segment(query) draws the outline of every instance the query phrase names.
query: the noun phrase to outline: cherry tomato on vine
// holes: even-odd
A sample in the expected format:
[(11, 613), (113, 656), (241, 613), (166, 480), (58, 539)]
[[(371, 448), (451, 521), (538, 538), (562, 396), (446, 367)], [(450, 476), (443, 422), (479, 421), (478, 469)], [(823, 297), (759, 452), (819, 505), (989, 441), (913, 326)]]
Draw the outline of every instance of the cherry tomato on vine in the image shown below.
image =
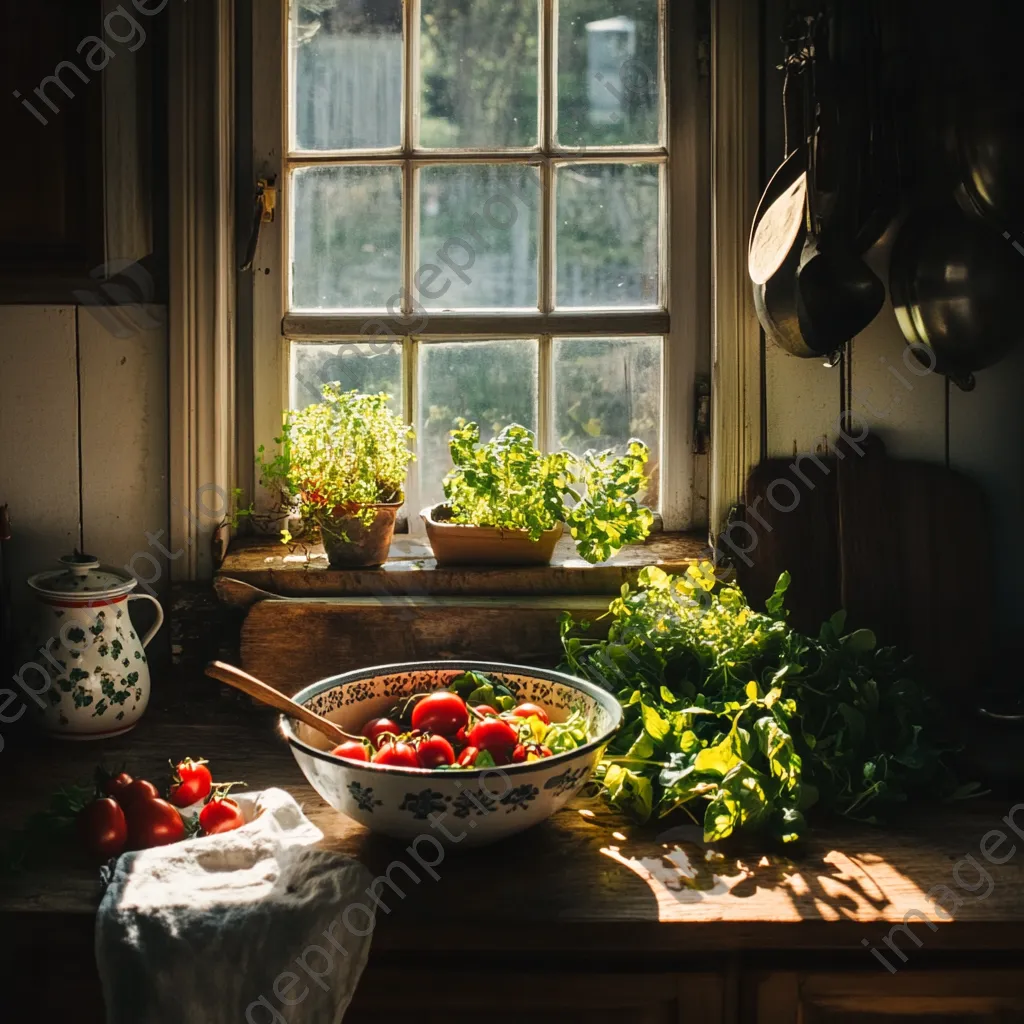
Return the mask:
[(417, 702), (413, 708), (411, 717), (412, 727), (426, 732), (440, 734), (447, 737), (456, 735), (459, 729), (466, 726), (469, 719), (469, 714), (466, 704), (458, 694), (448, 691), (441, 691), (430, 694)]
[(219, 834), (235, 830), (245, 824), (244, 816), (236, 801), (225, 796), (221, 798), (215, 794), (203, 807), (199, 815), (199, 826), (206, 835)]
[(128, 788), (134, 781), (132, 777), (124, 771), (110, 776), (104, 776), (101, 785), (102, 790), (105, 795), (119, 801)]
[(128, 848), (138, 850), (167, 845), (184, 839), (186, 832), (184, 823), (176, 808), (168, 802), (158, 797), (150, 797), (149, 799), (137, 798), (125, 811), (128, 833)]
[(478, 721), (467, 736), (470, 745), (489, 752), (497, 765), (508, 763), (519, 740), (517, 732), (509, 723), (499, 718), (489, 718), (484, 721)]
[(535, 704), (529, 703), (522, 703), (512, 710), (510, 714), (515, 717), (525, 719), (534, 716), (538, 718), (546, 725), (550, 724), (550, 717), (544, 709)]
[(421, 768), (433, 769), (443, 765), (452, 765), (455, 761), (455, 753), (451, 744), (445, 737), (437, 735), (428, 735), (417, 744), (416, 748)]
[(169, 793), (169, 801), (177, 807), (187, 807), (207, 797), (212, 789), (212, 776), (205, 761), (187, 758), (176, 765)]
[(138, 804), (142, 804), (160, 798), (160, 792), (154, 784), (145, 779), (134, 779), (121, 791), (117, 798), (118, 802), (126, 814)]
[(387, 766), (409, 768), (417, 768), (421, 766), (416, 750), (411, 744), (401, 741), (385, 741), (374, 755), (372, 759), (373, 763)]
[(124, 850), (128, 836), (128, 828), (124, 813), (119, 804), (112, 797), (104, 797), (94, 801), (83, 808), (78, 817), (77, 825), (80, 838), (92, 856), (98, 860), (105, 861), (119, 854)]
[(345, 758), (351, 760), (368, 762), (370, 757), (365, 744), (354, 740), (350, 740), (344, 742), (333, 749), (330, 753), (334, 756)]
[(362, 735), (369, 739), (375, 748), (380, 747), (380, 737), (388, 733), (398, 736), (404, 731), (401, 726), (390, 718), (382, 717), (368, 721), (362, 731)]

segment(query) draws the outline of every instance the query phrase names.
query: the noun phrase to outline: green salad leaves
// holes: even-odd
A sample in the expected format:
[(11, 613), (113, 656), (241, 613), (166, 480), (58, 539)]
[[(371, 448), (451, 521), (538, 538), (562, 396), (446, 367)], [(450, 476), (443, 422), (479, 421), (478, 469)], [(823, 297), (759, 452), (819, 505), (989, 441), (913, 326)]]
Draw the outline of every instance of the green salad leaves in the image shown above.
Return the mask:
[(706, 841), (720, 840), (738, 831), (766, 830), (788, 843), (806, 834), (809, 809), (872, 822), (916, 794), (963, 796), (974, 787), (956, 788), (928, 697), (907, 675), (907, 662), (892, 648), (879, 648), (870, 630), (844, 632), (845, 613), (836, 613), (813, 639), (794, 631), (785, 621), (784, 598), (790, 577), (782, 575), (764, 614), (753, 611), (738, 588), (718, 586), (710, 564), (674, 577), (652, 566), (641, 571), (637, 590), (626, 586), (608, 609), (613, 621), (606, 641), (590, 641), (577, 637), (571, 615), (563, 616), (562, 631), (567, 669), (614, 692), (626, 708), (625, 724), (611, 743), (599, 775), (611, 804), (642, 821), (684, 809), (696, 818), (701, 809)]

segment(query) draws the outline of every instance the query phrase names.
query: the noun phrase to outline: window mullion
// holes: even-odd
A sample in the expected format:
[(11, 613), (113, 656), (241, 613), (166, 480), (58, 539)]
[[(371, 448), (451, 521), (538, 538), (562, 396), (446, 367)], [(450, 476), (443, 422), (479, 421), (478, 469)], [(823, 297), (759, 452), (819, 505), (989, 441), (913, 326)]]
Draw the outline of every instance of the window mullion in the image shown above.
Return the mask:
[(403, 317), (408, 318), (412, 314), (414, 303), (413, 292), (416, 228), (415, 217), (417, 200), (416, 191), (417, 186), (416, 173), (410, 159), (414, 144), (414, 111), (417, 69), (416, 61), (419, 0), (411, 0), (403, 5), (404, 31), (403, 146), (402, 246), (401, 295), (401, 310)]
[(554, 172), (550, 157), (554, 145), (555, 125), (555, 66), (557, 59), (555, 33), (555, 0), (542, 0), (541, 48), (543, 57), (541, 90), (542, 94), (541, 142), (544, 159), (540, 169), (541, 177), (542, 216), (539, 260), (540, 285), (539, 289), (540, 309), (542, 313), (550, 313), (553, 308), (554, 284), (554, 232), (552, 199)]
[(539, 340), (538, 365), (538, 431), (539, 447), (544, 451), (552, 451), (554, 446), (553, 428), (554, 416), (554, 397), (552, 389), (552, 335), (542, 335)]

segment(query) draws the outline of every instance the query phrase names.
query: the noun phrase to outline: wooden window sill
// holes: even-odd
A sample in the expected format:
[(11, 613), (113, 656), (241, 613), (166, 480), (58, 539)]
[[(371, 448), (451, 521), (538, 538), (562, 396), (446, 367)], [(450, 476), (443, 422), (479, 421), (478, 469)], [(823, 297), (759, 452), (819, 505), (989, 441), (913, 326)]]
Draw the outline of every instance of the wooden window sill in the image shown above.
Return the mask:
[(290, 598), (546, 596), (576, 595), (601, 596), (618, 594), (624, 582), (633, 582), (642, 566), (656, 565), (671, 573), (684, 572), (687, 567), (711, 556), (705, 536), (695, 533), (658, 533), (642, 545), (628, 546), (603, 565), (591, 565), (579, 558), (571, 538), (563, 537), (549, 566), (438, 568), (425, 538), (396, 535), (387, 564), (379, 569), (331, 570), (322, 551), (315, 549), (310, 557), (266, 538), (235, 538), (215, 578), (215, 589), (222, 603), (243, 608), (269, 596)]

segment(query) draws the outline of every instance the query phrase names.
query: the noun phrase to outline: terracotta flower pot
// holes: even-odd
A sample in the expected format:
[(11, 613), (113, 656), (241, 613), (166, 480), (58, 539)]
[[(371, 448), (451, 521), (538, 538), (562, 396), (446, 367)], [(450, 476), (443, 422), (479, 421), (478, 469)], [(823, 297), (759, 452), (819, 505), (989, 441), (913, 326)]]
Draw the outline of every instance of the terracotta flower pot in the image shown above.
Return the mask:
[[(330, 518), (321, 522), (320, 527), (324, 546), (331, 568), (341, 569), (379, 567), (387, 560), (394, 531), (397, 513), (404, 502), (394, 503), (337, 507)], [(360, 517), (360, 511), (367, 508), (377, 511), (371, 523), (367, 526)]]
[(421, 514), (434, 555), (439, 565), (542, 565), (550, 562), (563, 529), (561, 522), (543, 533), (537, 541), (531, 540), (528, 531), (455, 524), (445, 521), (450, 512), (445, 504), (441, 504), (423, 510)]

